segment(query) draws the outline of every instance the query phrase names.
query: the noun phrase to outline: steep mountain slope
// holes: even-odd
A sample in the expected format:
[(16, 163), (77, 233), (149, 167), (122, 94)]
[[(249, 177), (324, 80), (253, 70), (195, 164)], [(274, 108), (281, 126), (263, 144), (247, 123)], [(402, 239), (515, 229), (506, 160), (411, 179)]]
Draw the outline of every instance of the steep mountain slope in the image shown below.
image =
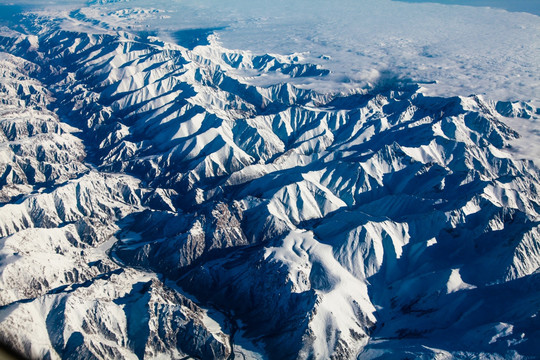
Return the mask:
[[(2, 165), (4, 169), (2, 192), (4, 205), (0, 208), (1, 260), (1, 330), (3, 341), (29, 358), (112, 358), (133, 358), (160, 355), (174, 357), (184, 354), (201, 357), (226, 357), (231, 351), (225, 335), (214, 327), (210, 331), (204, 322), (205, 312), (192, 302), (166, 286), (153, 275), (119, 266), (106, 253), (116, 240), (112, 236), (118, 229), (116, 221), (135, 211), (141, 211), (155, 196), (150, 191), (140, 188), (140, 181), (125, 175), (99, 173), (83, 163), (85, 152), (81, 140), (73, 135), (78, 132), (46, 109), (52, 98), (38, 81), (24, 74), (38, 70), (20, 58), (7, 56), (2, 59), (4, 97), (2, 127), (4, 137)], [(146, 328), (133, 323), (133, 318), (145, 320)]]
[[(534, 163), (514, 159), (509, 142), (519, 136), (501, 121), (506, 117), (538, 117), (539, 110), (526, 103), (494, 103), (479, 96), (443, 98), (423, 96), (416, 84), (389, 78), (367, 88), (344, 93), (318, 92), (293, 85), (300, 77), (327, 77), (328, 71), (292, 56), (262, 55), (225, 49), (214, 42), (191, 49), (126, 32), (89, 33), (60, 30), (46, 19), (32, 18), (32, 35), (11, 32), (0, 37), (2, 80), (2, 139), (0, 231), (1, 273), (0, 336), (12, 347), (31, 358), (144, 358), (165, 357), (226, 358), (230, 356), (281, 358), (392, 358), (437, 356), (507, 358), (537, 355), (540, 248), (540, 177)], [(261, 77), (276, 73), (284, 81), (267, 87), (250, 85), (244, 76)]]

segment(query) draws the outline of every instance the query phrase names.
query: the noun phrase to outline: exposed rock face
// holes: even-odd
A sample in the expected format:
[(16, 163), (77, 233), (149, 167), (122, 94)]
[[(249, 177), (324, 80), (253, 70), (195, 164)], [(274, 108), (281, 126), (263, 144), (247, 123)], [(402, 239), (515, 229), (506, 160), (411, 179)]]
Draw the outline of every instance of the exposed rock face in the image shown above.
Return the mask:
[[(526, 103), (493, 103), (479, 96), (442, 98), (424, 96), (415, 84), (401, 83), (348, 93), (319, 93), (290, 84), (295, 77), (328, 75), (324, 69), (283, 57), (227, 50), (213, 43), (190, 49), (127, 33), (91, 34), (54, 30), (44, 21), (37, 36), (21, 34), (1, 37), (0, 163), (0, 270), (0, 336), (14, 348), (31, 358), (151, 358), (164, 357), (227, 358), (231, 354), (277, 358), (347, 358), (463, 356), (507, 357), (537, 354), (540, 248), (540, 178), (535, 165), (512, 157), (508, 142), (519, 135), (501, 122), (502, 116), (538, 117), (538, 110)], [(257, 74), (279, 71), (288, 82), (268, 87), (248, 85), (233, 70), (248, 69)], [(234, 341), (237, 332), (256, 343), (253, 351)]]

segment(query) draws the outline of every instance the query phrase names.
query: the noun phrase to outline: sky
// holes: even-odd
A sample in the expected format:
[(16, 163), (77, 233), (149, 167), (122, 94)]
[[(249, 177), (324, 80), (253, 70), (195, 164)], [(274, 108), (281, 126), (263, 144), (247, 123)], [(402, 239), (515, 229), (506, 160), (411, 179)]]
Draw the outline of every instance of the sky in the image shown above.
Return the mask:
[(540, 1), (536, 0), (398, 0), (411, 3), (422, 3), (420, 2), (429, 3), (438, 3), (450, 5), (482, 6), (487, 7), (499, 8), (514, 12), (528, 12), (540, 16)]

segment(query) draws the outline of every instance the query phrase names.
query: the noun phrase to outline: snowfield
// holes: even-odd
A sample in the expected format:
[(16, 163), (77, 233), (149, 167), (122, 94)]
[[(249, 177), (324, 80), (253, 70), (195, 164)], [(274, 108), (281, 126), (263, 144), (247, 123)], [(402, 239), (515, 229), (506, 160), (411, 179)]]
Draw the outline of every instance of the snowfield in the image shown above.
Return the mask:
[(335, 3), (306, 1), (262, 3), (203, 1), (97, 1), (87, 3), (34, 1), (15, 5), (4, 3), (0, 41), (0, 337), (4, 346), (32, 359), (185, 359), (342, 359), (465, 358), (508, 359), (535, 358), (540, 352), (540, 216), (539, 127), (540, 21), (537, 15), (488, 8), (366, 0)]

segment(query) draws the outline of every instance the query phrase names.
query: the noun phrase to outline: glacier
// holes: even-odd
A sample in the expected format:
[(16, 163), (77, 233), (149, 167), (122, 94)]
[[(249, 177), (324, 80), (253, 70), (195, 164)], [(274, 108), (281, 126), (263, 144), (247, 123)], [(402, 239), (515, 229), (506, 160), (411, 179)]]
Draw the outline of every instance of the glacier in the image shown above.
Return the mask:
[[(316, 61), (308, 54), (227, 48), (227, 24), (215, 24), (179, 34), (194, 41), (170, 41), (164, 30), (146, 31), (145, 21), (168, 20), (170, 11), (119, 2), (96, 1), (89, 4), (28, 11), (0, 30), (0, 341), (20, 356), (33, 359), (170, 359), (357, 359), (452, 358), (517, 359), (538, 357), (540, 330), (540, 176), (535, 157), (526, 150), (535, 147), (536, 135), (526, 133), (540, 118), (537, 99), (497, 98), (496, 94), (435, 94), (423, 83), (390, 71), (334, 86), (342, 77), (323, 57)], [(514, 91), (519, 95), (527, 91), (525, 85)]]

